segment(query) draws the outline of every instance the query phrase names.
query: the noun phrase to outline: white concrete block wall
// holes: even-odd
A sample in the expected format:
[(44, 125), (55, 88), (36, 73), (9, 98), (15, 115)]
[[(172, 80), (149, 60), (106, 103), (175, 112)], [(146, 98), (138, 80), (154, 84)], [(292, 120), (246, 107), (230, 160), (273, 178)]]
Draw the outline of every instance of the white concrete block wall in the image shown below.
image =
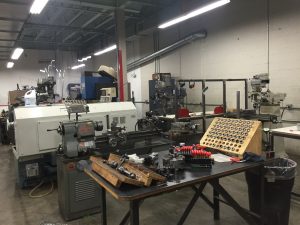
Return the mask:
[(0, 105), (7, 105), (8, 101), (8, 91), (12, 90), (16, 90), (17, 86), (17, 82), (20, 86), (26, 85), (33, 86), (37, 86), (37, 79), (47, 76), (39, 71), (47, 66), (47, 63), (41, 63), (41, 61), (46, 60), (55, 59), (57, 63), (57, 67), (65, 71), (65, 76), (62, 80), (58, 81), (58, 88), (61, 94), (63, 92), (63, 97), (67, 97), (67, 92), (66, 88), (68, 83), (80, 83), (80, 70), (75, 71), (68, 69), (71, 66), (76, 62), (77, 58), (76, 54), (71, 52), (40, 51), (36, 50), (25, 50), (23, 54), (18, 61), (15, 61), (15, 66), (11, 69), (6, 69), (6, 62), (2, 61), (0, 64)]
[[(271, 80), (270, 89), (275, 92), (284, 92), (288, 94), (284, 104), (292, 104), (296, 107), (300, 107), (300, 85), (299, 81), (300, 67), (300, 47), (299, 43), (300, 37), (300, 1), (294, 0), (270, 0), (270, 17), (269, 40), (268, 37), (267, 0), (232, 0), (230, 4), (226, 6), (165, 30), (160, 30), (160, 48), (166, 46), (188, 34), (204, 29), (209, 33), (205, 40), (198, 40), (179, 49), (166, 56), (162, 57), (160, 61), (160, 72), (171, 72), (175, 77), (200, 79), (211, 78), (250, 78), (255, 74), (268, 72), (268, 49), (269, 51), (269, 71)], [(148, 99), (148, 81), (156, 70), (153, 62), (140, 68), (141, 74), (140, 82), (142, 87), (141, 98)], [(242, 94), (241, 99), (243, 99), (243, 83), (233, 83), (228, 86), (227, 94), (228, 100), (228, 107), (236, 107), (236, 91), (240, 90)], [(210, 84), (207, 93), (207, 103), (222, 103), (221, 85)], [(147, 37), (143, 37), (140, 43), (141, 49), (140, 56), (145, 56), (145, 52), (149, 54), (153, 52), (153, 38), (151, 34)], [(189, 102), (199, 103), (201, 99), (201, 92), (194, 90), (188, 90)], [(300, 111), (287, 111), (283, 119), (300, 120)], [(285, 141), (290, 152), (297, 152), (299, 142)]]

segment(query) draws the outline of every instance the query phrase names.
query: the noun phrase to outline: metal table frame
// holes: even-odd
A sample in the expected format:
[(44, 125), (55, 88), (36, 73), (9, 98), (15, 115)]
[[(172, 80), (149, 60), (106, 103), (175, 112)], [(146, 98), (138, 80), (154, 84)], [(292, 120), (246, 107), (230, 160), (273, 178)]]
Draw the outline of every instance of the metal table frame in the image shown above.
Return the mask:
[(244, 84), (244, 95), (245, 93), (244, 99), (245, 109), (248, 109), (248, 79), (181, 79), (177, 81), (179, 82), (177, 83), (201, 83), (201, 89), (202, 103), (201, 101), (203, 117), (202, 115), (203, 131), (205, 132), (207, 128), (206, 125), (206, 118), (210, 118), (206, 115), (206, 105), (207, 107), (206, 100), (206, 96), (205, 92), (206, 84), (211, 82), (216, 83), (220, 82), (221, 84), (222, 82), (222, 96), (223, 102), (224, 114), (220, 115), (216, 114), (217, 115), (212, 115), (210, 116), (211, 118), (221, 116), (227, 113), (227, 82), (243, 82)]
[(281, 137), (287, 138), (296, 139), (300, 140), (300, 136), (299, 134), (295, 134), (289, 133), (282, 131), (271, 130), (270, 133), (270, 140), (271, 148), (274, 152), (274, 140), (276, 136)]
[[(300, 136), (299, 134), (295, 134), (289, 133), (282, 131), (276, 131), (276, 128), (275, 130), (271, 130), (270, 133), (270, 139), (271, 151), (275, 152), (274, 151), (274, 143), (276, 135), (277, 137), (281, 137), (293, 139), (300, 140)], [(297, 197), (300, 197), (300, 194), (299, 193), (291, 192), (291, 195), (293, 195)]]
[[(224, 203), (233, 208), (245, 221), (248, 225), (263, 225), (264, 223), (263, 213), (264, 207), (264, 176), (261, 176), (261, 187), (260, 185), (261, 197), (260, 201), (261, 207), (260, 216), (251, 211), (240, 206), (240, 205), (225, 189), (219, 182), (219, 179), (228, 176), (258, 168), (261, 173), (264, 173), (264, 162), (260, 163), (254, 163), (254, 165), (243, 168), (239, 168), (239, 170), (228, 170), (228, 174), (214, 175), (207, 177), (202, 182), (190, 183), (192, 182), (181, 183), (180, 187), (172, 190), (167, 190), (157, 191), (145, 196), (135, 196), (134, 198), (124, 199), (118, 199), (118, 195), (112, 186), (107, 184), (107, 182), (102, 178), (89, 169), (85, 169), (85, 172), (89, 175), (100, 185), (101, 191), (101, 205), (102, 209), (101, 218), (101, 225), (107, 225), (106, 192), (110, 193), (115, 198), (120, 201), (121, 200), (129, 201), (130, 205), (129, 210), (120, 223), (120, 225), (127, 225), (129, 220), (131, 225), (139, 225), (139, 210), (140, 206), (146, 198), (152, 197), (184, 188), (189, 187), (193, 189), (195, 193), (183, 213), (177, 225), (182, 225), (185, 221), (199, 198), (203, 199), (205, 203), (213, 209), (213, 216), (214, 220), (220, 220), (220, 203)], [(209, 183), (213, 188), (213, 201), (210, 201), (203, 193), (204, 188)]]

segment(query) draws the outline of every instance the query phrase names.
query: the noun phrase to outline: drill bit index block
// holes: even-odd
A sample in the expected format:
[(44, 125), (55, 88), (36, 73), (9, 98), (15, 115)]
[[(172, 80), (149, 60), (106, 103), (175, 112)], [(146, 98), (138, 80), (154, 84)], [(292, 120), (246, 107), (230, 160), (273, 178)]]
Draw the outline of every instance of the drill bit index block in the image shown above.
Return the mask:
[(215, 118), (200, 141), (200, 145), (214, 149), (222, 152), (229, 155), (236, 156), (242, 159), (244, 152), (251, 152), (257, 155), (262, 155), (262, 125), (260, 121), (238, 119), (220, 118)]

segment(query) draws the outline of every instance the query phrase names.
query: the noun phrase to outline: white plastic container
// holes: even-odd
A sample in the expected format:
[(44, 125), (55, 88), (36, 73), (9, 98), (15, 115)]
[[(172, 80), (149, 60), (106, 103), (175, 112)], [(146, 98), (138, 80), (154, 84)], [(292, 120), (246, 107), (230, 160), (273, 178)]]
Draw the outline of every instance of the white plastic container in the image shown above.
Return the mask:
[(25, 93), (24, 97), (25, 103), (25, 107), (29, 107), (36, 106), (36, 91), (34, 90), (29, 90), (29, 91)]

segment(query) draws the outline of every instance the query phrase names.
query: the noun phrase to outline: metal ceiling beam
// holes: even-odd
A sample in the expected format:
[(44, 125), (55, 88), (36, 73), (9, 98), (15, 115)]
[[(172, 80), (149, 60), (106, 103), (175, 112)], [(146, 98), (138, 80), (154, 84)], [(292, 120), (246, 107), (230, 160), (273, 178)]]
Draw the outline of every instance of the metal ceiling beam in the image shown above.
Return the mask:
[(77, 51), (78, 49), (78, 47), (67, 46), (63, 46), (47, 45), (27, 45), (29, 46), (24, 45), (22, 46), (26, 51), (26, 49), (29, 50), (52, 50), (52, 51), (59, 47), (59, 49), (66, 51)]
[(63, 45), (67, 46), (68, 45), (72, 45), (68, 43), (59, 42), (51, 41), (45, 41), (29, 40), (22, 40), (6, 39), (0, 39), (0, 42), (15, 42), (19, 44), (24, 43), (28, 43), (43, 44), (48, 44)]
[[(110, 14), (111, 17), (110, 17), (99, 24), (94, 28), (98, 28), (96, 29), (100, 28), (107, 23), (114, 19), (113, 13)], [(83, 41), (85, 42), (85, 43), (97, 37), (99, 34), (96, 34), (94, 35), (89, 38)], [(108, 27), (108, 29), (111, 29), (114, 25), (115, 27), (115, 24)], [(129, 18), (131, 17), (127, 17), (126, 15), (126, 20)]]
[[(69, 26), (77, 19), (83, 14), (83, 11), (79, 11), (72, 19), (68, 21), (66, 25)], [(59, 31), (56, 35), (56, 36), (60, 35), (61, 31)]]
[(109, 22), (114, 19), (113, 14), (113, 13), (109, 15), (109, 18), (108, 18), (99, 24), (95, 27), (97, 29), (101, 27), (105, 24)]
[(13, 42), (17, 40), (13, 39), (2, 39), (1, 37), (0, 42)]
[(153, 7), (157, 7), (158, 6), (154, 4), (149, 2), (139, 1), (130, 0), (126, 2), (125, 5), (133, 4), (137, 4), (145, 6)]
[(21, 31), (15, 30), (8, 30), (0, 29), (0, 32), (9, 33), (18, 33)]
[(74, 31), (79, 31), (91, 33), (101, 33), (101, 32), (95, 29), (82, 28), (78, 27), (67, 26), (57, 25), (42, 24), (30, 23), (25, 23), (24, 26), (25, 29), (45, 29), (59, 31), (65, 30)]
[(3, 4), (1, 3), (6, 4), (17, 5), (24, 6), (28, 6), (28, 4), (29, 3), (15, 0), (1, 0), (0, 4)]
[(81, 11), (77, 13), (72, 19), (67, 22), (67, 26), (69, 26), (77, 19), (83, 14), (83, 11)]
[[(50, 19), (48, 21), (49, 24), (53, 23), (56, 19), (58, 19), (62, 12), (64, 12), (64, 10), (62, 9), (58, 9), (58, 12), (56, 9), (55, 13), (56, 11), (56, 15), (52, 15)], [(35, 38), (35, 40), (37, 40), (44, 34), (44, 30), (42, 30), (38, 32)]]
[(17, 18), (12, 18), (4, 17), (0, 17), (1, 22), (2, 21), (6, 21), (21, 22), (25, 22), (26, 20), (25, 19)]
[(67, 6), (59, 4), (51, 4), (47, 5), (48, 8), (52, 8), (55, 9), (60, 8), (68, 10), (77, 10), (83, 12), (94, 13), (92, 12), (97, 13), (101, 13), (102, 11), (102, 10), (91, 8), (83, 8), (71, 6)]
[[(108, 16), (111, 16), (96, 26), (95, 28), (98, 28), (96, 29), (100, 28), (107, 23), (114, 19), (114, 13), (112, 13)], [(84, 43), (86, 43), (95, 38), (98, 36), (99, 36), (99, 34), (95, 34), (89, 38), (85, 40), (84, 39)]]
[(65, 43), (52, 41), (44, 41), (38, 40), (40, 41), (30, 40), (19, 40), (15, 42), (19, 44), (26, 43), (31, 43), (39, 45), (61, 45), (66, 47), (69, 46), (74, 47), (72, 46), (76, 47), (80, 47), (79, 46), (70, 44), (69, 43)]
[(13, 49), (15, 47), (11, 46), (1, 46), (0, 44), (0, 48), (2, 48)]
[[(95, 15), (82, 25), (81, 28), (84, 28), (97, 19), (103, 14), (99, 13)], [(72, 33), (68, 35), (68, 36), (63, 39), (63, 43), (67, 41), (69, 39), (73, 37), (76, 33), (77, 32), (72, 32)]]
[[(56, 0), (56, 2), (60, 2), (61, 3), (75, 5), (80, 6), (93, 8), (97, 8), (105, 10), (109, 10), (113, 11), (117, 8), (116, 7), (109, 5), (99, 4), (87, 2), (82, 1), (70, 0)], [(124, 9), (124, 11), (132, 13), (140, 13), (140, 11), (132, 9)]]

